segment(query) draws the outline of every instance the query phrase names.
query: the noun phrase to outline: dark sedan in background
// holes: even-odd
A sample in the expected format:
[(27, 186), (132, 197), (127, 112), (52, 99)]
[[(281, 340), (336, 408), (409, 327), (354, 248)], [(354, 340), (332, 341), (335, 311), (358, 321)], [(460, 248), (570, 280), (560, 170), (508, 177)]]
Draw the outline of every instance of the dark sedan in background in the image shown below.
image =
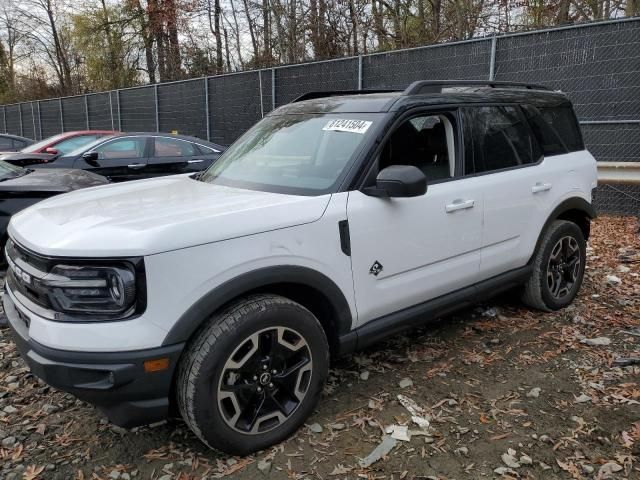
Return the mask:
[(16, 152), (34, 143), (34, 141), (30, 139), (23, 137), (15, 135), (9, 134), (0, 134), (0, 152)]
[(108, 184), (108, 179), (96, 174), (80, 170), (58, 169), (47, 170), (45, 169), (31, 170), (0, 161), (0, 264), (4, 264), (4, 245), (7, 239), (6, 230), (10, 219), (12, 215), (46, 198), (59, 194), (83, 188)]
[[(86, 170), (108, 177), (113, 181), (122, 181), (176, 174), (197, 172), (206, 169), (221, 155), (226, 147), (193, 137), (180, 135), (142, 132), (142, 133), (125, 133), (103, 137), (66, 154), (49, 157), (35, 157), (31, 167), (36, 169), (51, 168), (72, 168)], [(9, 155), (0, 158), (11, 163), (25, 163), (24, 159), (15, 160)]]

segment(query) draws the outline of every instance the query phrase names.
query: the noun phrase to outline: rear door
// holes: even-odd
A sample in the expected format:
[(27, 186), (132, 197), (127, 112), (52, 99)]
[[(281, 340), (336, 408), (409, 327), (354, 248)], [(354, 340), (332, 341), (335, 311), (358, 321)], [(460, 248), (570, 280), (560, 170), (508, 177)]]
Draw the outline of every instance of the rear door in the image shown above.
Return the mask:
[(148, 165), (145, 171), (145, 175), (150, 177), (195, 172), (207, 167), (210, 163), (200, 151), (195, 143), (183, 139), (161, 136), (155, 136), (151, 138), (150, 151)]
[(79, 157), (74, 163), (74, 168), (78, 168), (91, 171), (98, 174), (109, 177), (114, 181), (123, 181), (144, 178), (144, 173), (147, 166), (147, 144), (148, 137), (142, 136), (129, 136), (125, 137), (118, 137), (106, 141), (97, 146), (90, 151), (97, 153), (97, 159), (89, 159), (84, 156)]
[(551, 172), (545, 167), (543, 154), (520, 107), (516, 105), (490, 105), (465, 108), (465, 117), (470, 131), (471, 143), (465, 154), (465, 171), (476, 178), (483, 191), (484, 209), (480, 271), (480, 279), (487, 279), (525, 265), (532, 254), (531, 245), (536, 243), (540, 227), (546, 218), (554, 194), (553, 187), (555, 180)]

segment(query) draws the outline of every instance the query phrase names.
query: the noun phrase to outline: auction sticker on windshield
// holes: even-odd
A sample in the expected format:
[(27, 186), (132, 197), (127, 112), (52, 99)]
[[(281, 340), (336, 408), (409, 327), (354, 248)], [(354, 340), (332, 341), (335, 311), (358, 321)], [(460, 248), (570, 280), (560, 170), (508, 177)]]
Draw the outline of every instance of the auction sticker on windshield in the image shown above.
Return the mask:
[(328, 131), (337, 131), (354, 133), (363, 134), (368, 130), (372, 123), (371, 121), (347, 119), (337, 119), (331, 120), (323, 127), (323, 130)]

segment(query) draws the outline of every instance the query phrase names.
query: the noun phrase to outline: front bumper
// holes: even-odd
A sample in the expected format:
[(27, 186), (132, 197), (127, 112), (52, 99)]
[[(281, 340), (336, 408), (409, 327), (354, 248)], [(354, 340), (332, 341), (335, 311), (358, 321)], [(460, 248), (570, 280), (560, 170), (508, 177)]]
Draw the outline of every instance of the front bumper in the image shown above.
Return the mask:
[[(96, 406), (104, 412), (112, 423), (128, 428), (161, 420), (168, 416), (173, 375), (181, 353), (184, 347), (184, 343), (152, 349), (122, 352), (79, 352), (51, 349), (29, 338), (26, 316), (14, 302), (7, 291), (3, 297), (4, 311), (20, 354), (30, 367), (32, 373), (53, 387), (72, 394), (78, 398)], [(169, 368), (155, 372), (145, 372), (144, 361), (169, 358)], [(91, 328), (91, 324), (87, 324), (87, 328)]]

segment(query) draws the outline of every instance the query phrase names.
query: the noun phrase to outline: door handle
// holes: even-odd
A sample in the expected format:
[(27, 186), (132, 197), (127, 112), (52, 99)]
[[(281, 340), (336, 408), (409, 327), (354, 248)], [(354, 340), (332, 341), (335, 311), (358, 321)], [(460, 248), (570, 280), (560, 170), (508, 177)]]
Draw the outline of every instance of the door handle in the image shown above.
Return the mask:
[(192, 159), (187, 161), (188, 164), (192, 164), (201, 163), (205, 161), (202, 159)]
[(468, 200), (456, 199), (452, 203), (445, 206), (446, 213), (451, 213), (458, 210), (468, 209), (473, 208), (475, 204), (475, 200)]
[(533, 185), (531, 190), (533, 194), (541, 192), (548, 191), (552, 188), (552, 184), (550, 183), (544, 183), (538, 182), (534, 185)]
[(145, 167), (147, 165), (144, 163), (134, 163), (128, 165), (128, 168), (133, 169), (140, 169)]

